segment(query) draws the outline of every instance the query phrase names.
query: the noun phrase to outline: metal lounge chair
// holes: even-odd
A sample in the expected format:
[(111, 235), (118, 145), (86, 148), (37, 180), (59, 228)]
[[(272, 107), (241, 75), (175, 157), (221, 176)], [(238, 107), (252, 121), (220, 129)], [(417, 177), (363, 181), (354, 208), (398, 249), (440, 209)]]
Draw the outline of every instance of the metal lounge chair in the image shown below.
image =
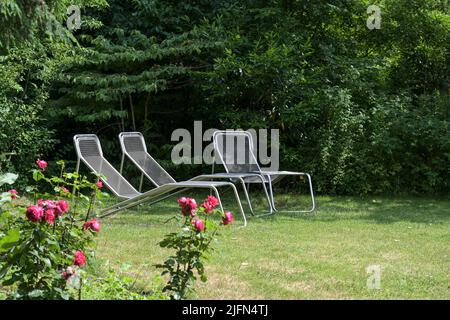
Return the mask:
[[(119, 138), (122, 151), (122, 156), (120, 172), (122, 172), (125, 158), (126, 157), (130, 160), (141, 170), (140, 190), (142, 188), (143, 178), (145, 175), (155, 186), (176, 181), (148, 154), (144, 137), (140, 132), (123, 132), (119, 134)], [(210, 180), (227, 179), (234, 182), (238, 181), (242, 183), (243, 188), (245, 188), (245, 183), (244, 178), (254, 177), (262, 182), (264, 181), (264, 177), (257, 173), (220, 173), (215, 174), (206, 174), (195, 177), (189, 180), (190, 182), (201, 181)], [(262, 185), (268, 201), (269, 214), (272, 214), (272, 208), (268, 192), (264, 183)], [(248, 193), (246, 193), (249, 206), (251, 213), (254, 214), (253, 208), (248, 197)]]
[[(311, 212), (315, 210), (315, 202), (311, 177), (309, 173), (286, 171), (268, 171), (260, 167), (257, 161), (253, 148), (253, 139), (251, 133), (244, 131), (215, 131), (213, 135), (213, 141), (215, 153), (219, 158), (228, 173), (257, 173), (264, 177), (264, 184), (268, 184), (269, 188), (270, 200), (274, 211), (278, 211), (275, 204), (273, 188), (273, 184), (280, 181), (287, 176), (303, 176), (307, 177), (311, 200), (311, 207), (307, 210), (295, 210), (291, 211), (283, 210), (283, 212), (292, 212), (296, 213), (303, 212)], [(250, 199), (248, 192), (250, 184), (261, 183), (261, 180), (254, 177), (246, 177), (244, 180), (247, 186), (244, 191), (248, 200)]]
[(77, 156), (77, 164), (76, 171), (79, 172), (80, 161), (83, 161), (88, 168), (94, 172), (102, 175), (106, 178), (103, 182), (112, 192), (116, 196), (125, 200), (102, 210), (99, 217), (105, 217), (113, 214), (119, 211), (134, 207), (143, 203), (153, 204), (173, 195), (175, 190), (182, 192), (192, 188), (213, 189), (218, 200), (220, 208), (223, 212), (223, 207), (217, 187), (232, 187), (242, 215), (244, 226), (247, 225), (246, 217), (241, 204), (238, 193), (233, 183), (227, 182), (189, 181), (177, 182), (161, 168), (166, 179), (167, 183), (163, 183), (162, 178), (158, 180), (161, 184), (149, 191), (142, 193), (136, 190), (104, 157), (99, 139), (95, 134), (80, 134), (73, 137)]

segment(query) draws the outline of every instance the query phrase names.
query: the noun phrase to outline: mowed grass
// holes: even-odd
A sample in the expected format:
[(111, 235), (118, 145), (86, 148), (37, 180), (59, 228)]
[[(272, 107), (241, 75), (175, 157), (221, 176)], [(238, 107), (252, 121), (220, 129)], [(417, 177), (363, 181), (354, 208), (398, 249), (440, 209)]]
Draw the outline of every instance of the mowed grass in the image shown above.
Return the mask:
[[(248, 228), (238, 228), (240, 216), (231, 196), (225, 195), (224, 206), (233, 211), (237, 223), (228, 231), (224, 231), (218, 242), (213, 244), (215, 250), (207, 263), (208, 283), (196, 283), (197, 293), (191, 298), (198, 299), (450, 299), (450, 201), (425, 198), (397, 198), (375, 197), (364, 198), (348, 197), (317, 197), (317, 211), (306, 214), (277, 213), (273, 216), (256, 218), (249, 217)], [(175, 197), (152, 206), (143, 206), (136, 210), (124, 212), (103, 220), (101, 234), (98, 244), (98, 256), (117, 266), (130, 262), (132, 270), (143, 284), (161, 272), (152, 265), (163, 262), (170, 252), (159, 248), (158, 243), (166, 233), (175, 230), (176, 225), (173, 221), (166, 223), (168, 219), (179, 212)], [(369, 275), (366, 270), (369, 265), (381, 266), (380, 290), (367, 288)], [(281, 195), (276, 199), (286, 208), (299, 203), (307, 206), (307, 197)], [(260, 212), (265, 209), (263, 198), (257, 198), (257, 208)], [(206, 194), (189, 193), (185, 196), (194, 196), (200, 201)]]

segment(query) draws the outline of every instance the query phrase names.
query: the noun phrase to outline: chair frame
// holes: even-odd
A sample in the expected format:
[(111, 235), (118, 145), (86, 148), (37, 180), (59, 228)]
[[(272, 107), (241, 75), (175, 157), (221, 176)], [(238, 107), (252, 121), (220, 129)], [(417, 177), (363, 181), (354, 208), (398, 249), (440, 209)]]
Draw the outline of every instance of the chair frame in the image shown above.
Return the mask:
[[(267, 179), (267, 182), (262, 184), (268, 183), (269, 189), (270, 201), (274, 212), (308, 213), (314, 211), (316, 207), (311, 177), (310, 173), (286, 171), (266, 171), (259, 166), (253, 147), (253, 137), (248, 131), (234, 131), (218, 130), (213, 133), (213, 144), (215, 152), (218, 156), (228, 174), (230, 173), (229, 168), (224, 161), (224, 157), (218, 145), (218, 137), (222, 135), (227, 136), (243, 136), (249, 140), (249, 154), (253, 160), (258, 169), (257, 173)], [(276, 208), (273, 188), (274, 181), (279, 182), (278, 181), (287, 176), (303, 176), (307, 177), (311, 200), (311, 207), (307, 210), (279, 210)], [(249, 183), (247, 182), (247, 186), (244, 190), (247, 200), (251, 201), (248, 193), (249, 189)], [(273, 180), (271, 176), (279, 176), (274, 180)], [(259, 182), (250, 182), (254, 184)], [(214, 171), (214, 165), (213, 167), (213, 173)]]
[[(106, 217), (126, 209), (145, 203), (149, 205), (159, 202), (177, 193), (180, 193), (192, 188), (199, 188), (203, 189), (207, 188), (213, 190), (218, 200), (220, 209), (224, 212), (223, 206), (217, 186), (228, 186), (232, 188), (240, 209), (242, 216), (244, 228), (247, 224), (247, 220), (236, 188), (233, 184), (228, 182), (218, 183), (216, 182), (209, 185), (200, 185), (194, 181), (188, 181), (169, 183), (162, 185), (143, 193), (136, 190), (107, 160), (103, 155), (103, 153), (99, 139), (96, 134), (76, 134), (73, 138), (77, 155), (77, 161), (76, 172), (79, 172), (81, 162), (83, 162), (88, 168), (94, 172), (97, 172), (92, 166), (84, 157), (81, 152), (79, 144), (80, 140), (95, 140), (101, 159), (107, 163), (116, 171), (117, 175), (135, 191), (137, 195), (133, 197), (127, 197), (119, 194), (115, 187), (108, 183), (106, 176), (104, 183), (112, 192), (117, 197), (125, 200), (101, 210), (100, 218)], [(174, 193), (173, 190), (182, 189)]]
[[(119, 139), (122, 151), (121, 168), (121, 173), (124, 163), (126, 157), (134, 163), (138, 168), (141, 172), (141, 176), (140, 187), (142, 187), (143, 179), (144, 176), (148, 178), (155, 186), (160, 186), (141, 166), (129, 153), (126, 148), (124, 139), (131, 136), (136, 137), (140, 139), (143, 146), (143, 151), (158, 165), (160, 169), (164, 172), (170, 177), (170, 176), (151, 156), (147, 151), (145, 140), (141, 132), (123, 132), (119, 134)], [(216, 174), (205, 174), (194, 177), (186, 181), (213, 181), (221, 179), (225, 179), (229, 180), (236, 179), (240, 181), (245, 190), (245, 185), (244, 178), (251, 177), (256, 177), (263, 182), (264, 180), (263, 176), (257, 173), (247, 173), (243, 174), (229, 173), (218, 173)], [(266, 184), (262, 184), (264, 190), (268, 201), (269, 212), (268, 215), (273, 213), (272, 207), (267, 189), (265, 185)], [(254, 210), (247, 193), (245, 193), (251, 214), (254, 215)]]

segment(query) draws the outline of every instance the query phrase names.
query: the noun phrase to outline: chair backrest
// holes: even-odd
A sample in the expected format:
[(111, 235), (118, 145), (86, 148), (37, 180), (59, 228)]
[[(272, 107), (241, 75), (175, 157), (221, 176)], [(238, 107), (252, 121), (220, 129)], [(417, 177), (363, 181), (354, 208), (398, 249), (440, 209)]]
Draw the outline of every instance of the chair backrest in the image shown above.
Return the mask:
[(103, 157), (103, 154), (99, 139), (95, 134), (80, 134), (74, 136), (74, 142), (78, 160), (82, 160), (86, 165), (90, 169), (96, 173), (102, 174), (105, 178), (104, 183), (116, 196), (123, 198), (132, 198), (141, 194)]
[(173, 177), (162, 168), (147, 151), (145, 140), (143, 136), (140, 132), (123, 132), (119, 134), (119, 138), (123, 154), (125, 154), (145, 175), (155, 186), (160, 186), (168, 183), (172, 183), (176, 182)]
[(215, 154), (224, 166), (227, 172), (232, 173), (260, 172), (261, 170), (253, 150), (253, 141), (252, 136), (249, 132), (243, 131), (215, 131), (213, 134), (213, 142)]

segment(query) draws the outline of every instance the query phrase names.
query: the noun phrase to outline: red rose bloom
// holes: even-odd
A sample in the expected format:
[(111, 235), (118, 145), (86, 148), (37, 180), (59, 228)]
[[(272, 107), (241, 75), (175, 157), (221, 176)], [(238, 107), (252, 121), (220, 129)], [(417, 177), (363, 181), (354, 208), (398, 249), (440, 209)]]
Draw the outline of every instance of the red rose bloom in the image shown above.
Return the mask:
[(225, 212), (225, 217), (222, 218), (222, 223), (225, 225), (231, 224), (232, 220), (233, 222), (233, 217), (232, 213), (228, 211), (229, 212)]
[(93, 219), (84, 223), (83, 228), (85, 230), (89, 229), (95, 232), (100, 232), (100, 226), (99, 222), (95, 219)]
[(185, 197), (180, 197), (178, 200), (178, 202), (180, 206), (181, 207), (185, 205), (187, 201), (187, 198)]
[(40, 222), (44, 214), (44, 210), (42, 207), (34, 205), (27, 207), (26, 216), (29, 221), (36, 222)]
[(197, 210), (197, 206), (198, 207), (196, 202), (195, 199), (191, 198), (188, 198), (182, 197), (178, 199), (178, 202), (181, 208), (183, 216), (195, 216)]
[(195, 228), (197, 232), (200, 232), (204, 230), (205, 228), (204, 222), (203, 221), (199, 219), (196, 219), (192, 221), (192, 224)]
[(60, 200), (56, 203), (56, 207), (55, 207), (57, 215), (59, 216), (68, 211), (69, 210), (69, 206), (67, 202), (64, 200)]
[(218, 199), (215, 197), (210, 195), (204, 201), (202, 205), (202, 206), (207, 214), (211, 214), (212, 213), (214, 209), (219, 203)]
[(210, 196), (209, 195), (205, 201), (209, 202), (211, 206), (215, 207), (219, 204), (219, 200), (215, 197), (211, 195)]
[(206, 201), (202, 204), (202, 206), (205, 210), (206, 213), (211, 214), (214, 208), (212, 204), (210, 202)]
[(45, 208), (47, 208), (54, 209), (56, 206), (55, 202), (51, 200), (48, 200), (38, 199), (37, 204), (42, 207)]
[(11, 195), (11, 199), (13, 200), (17, 199), (17, 195), (18, 193), (16, 189), (12, 189), (8, 191)]
[(45, 169), (47, 166), (47, 162), (43, 160), (38, 159), (36, 162), (39, 167), (44, 171), (45, 171)]
[(73, 264), (77, 266), (84, 266), (86, 263), (86, 258), (83, 252), (81, 251), (76, 251), (74, 255), (74, 260)]
[(53, 225), (55, 218), (55, 209), (51, 208), (50, 208), (45, 211), (45, 213), (44, 218), (46, 222), (52, 225)]

